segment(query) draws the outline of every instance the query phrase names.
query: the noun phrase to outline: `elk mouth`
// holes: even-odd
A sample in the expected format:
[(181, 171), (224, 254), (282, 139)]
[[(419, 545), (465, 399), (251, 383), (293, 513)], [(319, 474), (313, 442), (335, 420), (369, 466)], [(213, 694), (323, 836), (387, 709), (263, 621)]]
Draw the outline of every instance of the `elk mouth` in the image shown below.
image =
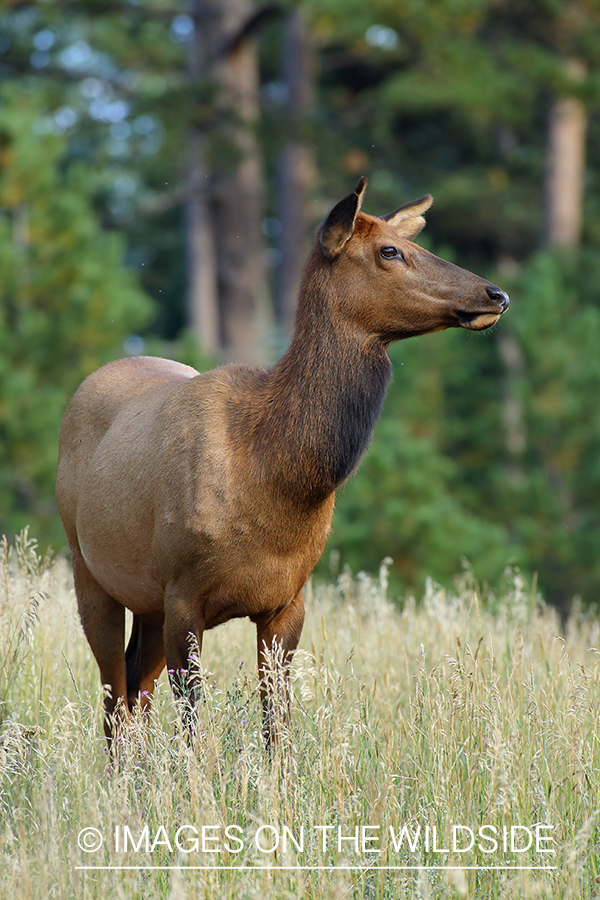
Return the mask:
[(479, 331), (487, 329), (494, 325), (497, 322), (504, 310), (494, 312), (458, 312), (459, 326), (471, 330)]

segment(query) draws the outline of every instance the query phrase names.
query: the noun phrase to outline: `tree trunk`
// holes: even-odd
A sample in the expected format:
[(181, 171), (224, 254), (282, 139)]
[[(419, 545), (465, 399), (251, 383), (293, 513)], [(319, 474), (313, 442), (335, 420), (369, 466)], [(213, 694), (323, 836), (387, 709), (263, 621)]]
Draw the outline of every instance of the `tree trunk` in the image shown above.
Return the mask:
[[(564, 96), (555, 99), (550, 112), (547, 153), (546, 181), (545, 188), (546, 214), (544, 233), (544, 245), (572, 247), (579, 244), (581, 234), (585, 162), (585, 143), (587, 124), (587, 113), (583, 102), (575, 96)], [(584, 68), (576, 61), (570, 61), (567, 65), (567, 70), (573, 81), (581, 81), (584, 75)]]
[(266, 271), (261, 227), (263, 215), (263, 181), (256, 129), (259, 117), (259, 77), (252, 30), (245, 27), (254, 19), (254, 8), (250, 0), (192, 0), (195, 30), (190, 67), (197, 93), (196, 126), (191, 138), (190, 189), (188, 207), (189, 296), (188, 303), (190, 322), (203, 349), (225, 358), (253, 361), (260, 357), (261, 323), (267, 316)]
[(296, 9), (287, 15), (283, 47), (283, 78), (286, 85), (287, 119), (286, 126), (289, 137), (280, 155), (278, 176), (279, 218), (282, 227), (280, 240), (281, 262), (277, 284), (276, 311), (282, 336), (289, 338), (293, 331), (296, 305), (302, 275), (309, 248), (309, 225), (308, 200), (315, 181), (314, 153), (302, 131), (314, 101), (314, 61), (310, 36), (301, 12)]
[[(207, 141), (199, 122), (195, 122), (189, 137), (188, 190), (186, 209), (187, 291), (188, 322), (196, 338), (199, 346), (207, 355), (217, 358), (222, 354), (214, 226), (211, 208), (212, 177), (206, 165)], [(214, 19), (203, 0), (192, 0), (192, 12), (195, 24), (194, 35), (191, 44), (189, 66), (192, 88), (198, 98), (203, 81), (209, 78), (211, 66), (210, 37), (215, 25)], [(202, 104), (199, 98), (196, 113)]]
[(255, 361), (261, 357), (261, 343), (268, 314), (268, 298), (264, 243), (261, 227), (263, 219), (263, 177), (257, 131), (259, 116), (259, 74), (254, 38), (243, 30), (252, 17), (253, 5), (247, 0), (221, 0), (217, 4), (222, 13), (222, 33), (225, 40), (215, 68), (218, 90), (217, 104), (220, 116), (221, 153), (218, 162), (215, 155), (215, 220), (217, 240), (218, 276), (224, 354), (228, 357), (245, 361)]
[(190, 141), (192, 156), (189, 167), (189, 194), (186, 211), (187, 217), (186, 235), (188, 262), (188, 312), (189, 324), (203, 352), (217, 359), (221, 354), (221, 342), (215, 242), (210, 204), (209, 176), (202, 163), (202, 137), (192, 133)]

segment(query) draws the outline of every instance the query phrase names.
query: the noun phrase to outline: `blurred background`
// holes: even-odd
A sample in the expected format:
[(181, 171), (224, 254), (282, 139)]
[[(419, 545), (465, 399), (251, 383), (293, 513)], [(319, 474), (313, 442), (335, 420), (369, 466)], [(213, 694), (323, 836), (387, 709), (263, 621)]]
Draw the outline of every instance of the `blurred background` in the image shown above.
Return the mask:
[(468, 559), (478, 578), (496, 584), (508, 563), (537, 578), (545, 598), (565, 607), (576, 594), (593, 604), (600, 598), (600, 8), (598, 0), (309, 0), (263, 4), (243, 0), (0, 0), (0, 531), (12, 536), (26, 525), (42, 545), (65, 546), (53, 496), (57, 432), (66, 403), (85, 375), (113, 357), (143, 353), (167, 355), (203, 368), (231, 359), (272, 363), (289, 341), (300, 275), (317, 223), (363, 174), (370, 177), (364, 211), (380, 215), (429, 191), (436, 197), (421, 244), (497, 283), (511, 294), (511, 310), (490, 333), (449, 331), (397, 344), (392, 350), (395, 376), (372, 447), (358, 474), (341, 490), (324, 567), (374, 570), (387, 555), (401, 589), (420, 591), (427, 575), (446, 584)]

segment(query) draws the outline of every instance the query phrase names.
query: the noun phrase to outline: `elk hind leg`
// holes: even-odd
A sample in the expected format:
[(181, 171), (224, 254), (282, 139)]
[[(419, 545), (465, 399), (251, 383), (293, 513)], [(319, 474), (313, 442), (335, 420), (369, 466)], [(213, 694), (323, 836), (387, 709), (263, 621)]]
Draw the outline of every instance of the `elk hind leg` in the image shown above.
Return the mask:
[(78, 548), (74, 548), (72, 554), (74, 581), (80, 618), (84, 632), (99, 667), (102, 684), (108, 686), (110, 692), (105, 698), (105, 717), (104, 728), (109, 745), (111, 747), (116, 716), (127, 719), (129, 715), (127, 695), (126, 668), (124, 646), (125, 618), (125, 608), (106, 592), (90, 573)]
[(129, 707), (131, 711), (139, 703), (144, 712), (149, 707), (154, 689), (155, 683), (159, 677), (165, 665), (165, 658), (162, 627), (142, 621), (139, 616), (134, 614), (131, 633), (125, 654), (126, 666), (127, 697)]

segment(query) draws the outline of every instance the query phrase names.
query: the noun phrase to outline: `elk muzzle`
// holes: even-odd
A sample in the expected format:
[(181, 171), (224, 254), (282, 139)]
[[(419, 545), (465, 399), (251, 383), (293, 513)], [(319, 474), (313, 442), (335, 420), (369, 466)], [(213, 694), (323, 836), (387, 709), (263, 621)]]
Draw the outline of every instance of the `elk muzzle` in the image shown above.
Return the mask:
[(491, 284), (484, 289), (487, 296), (492, 303), (493, 308), (480, 310), (469, 312), (460, 311), (459, 316), (460, 326), (472, 330), (484, 330), (494, 325), (502, 314), (508, 309), (510, 301), (507, 293), (495, 285)]

